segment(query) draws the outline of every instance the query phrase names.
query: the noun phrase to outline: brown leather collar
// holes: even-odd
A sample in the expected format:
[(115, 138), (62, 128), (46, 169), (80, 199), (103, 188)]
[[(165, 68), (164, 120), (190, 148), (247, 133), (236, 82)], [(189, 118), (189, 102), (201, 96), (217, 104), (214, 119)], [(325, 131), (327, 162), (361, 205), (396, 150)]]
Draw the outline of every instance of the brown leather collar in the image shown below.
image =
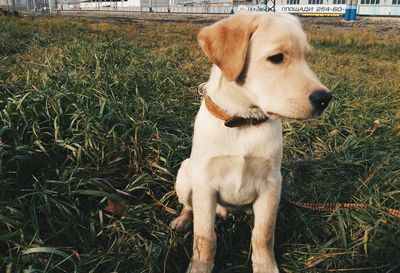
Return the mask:
[(238, 127), (246, 125), (250, 126), (253, 125), (257, 125), (261, 123), (268, 121), (268, 117), (258, 118), (246, 118), (238, 116), (231, 116), (229, 115), (215, 103), (212, 100), (208, 95), (205, 95), (204, 98), (206, 107), (209, 112), (216, 117), (224, 121), (224, 125), (231, 128)]

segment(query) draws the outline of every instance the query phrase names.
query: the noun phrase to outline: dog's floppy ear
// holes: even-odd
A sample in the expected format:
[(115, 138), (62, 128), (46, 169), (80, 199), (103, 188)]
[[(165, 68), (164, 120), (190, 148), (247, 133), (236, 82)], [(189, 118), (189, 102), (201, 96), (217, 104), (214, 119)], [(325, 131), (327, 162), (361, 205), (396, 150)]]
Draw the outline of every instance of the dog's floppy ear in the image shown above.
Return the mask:
[(231, 81), (235, 80), (241, 72), (245, 62), (248, 43), (253, 32), (257, 29), (259, 18), (259, 16), (248, 14), (238, 14), (218, 22), (210, 26), (202, 28), (197, 38), (201, 47), (209, 59), (221, 69), (225, 78)]

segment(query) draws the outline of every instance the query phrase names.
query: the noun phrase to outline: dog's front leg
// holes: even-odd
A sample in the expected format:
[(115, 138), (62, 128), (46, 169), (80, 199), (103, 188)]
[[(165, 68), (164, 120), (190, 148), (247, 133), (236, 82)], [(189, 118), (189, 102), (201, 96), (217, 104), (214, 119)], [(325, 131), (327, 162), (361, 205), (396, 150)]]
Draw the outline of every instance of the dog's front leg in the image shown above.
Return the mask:
[(193, 206), (193, 223), (194, 231), (193, 254), (187, 273), (211, 273), (213, 268), (216, 248), (216, 236), (214, 226), (217, 202), (215, 193), (205, 187), (202, 189), (198, 188), (193, 190), (192, 198)]
[(253, 273), (278, 273), (279, 271), (275, 260), (274, 251), (274, 238), (276, 218), (280, 198), (281, 186), (281, 177), (280, 173), (268, 178), (268, 188), (259, 194), (253, 205), (254, 219), (254, 227), (252, 233), (252, 253)]

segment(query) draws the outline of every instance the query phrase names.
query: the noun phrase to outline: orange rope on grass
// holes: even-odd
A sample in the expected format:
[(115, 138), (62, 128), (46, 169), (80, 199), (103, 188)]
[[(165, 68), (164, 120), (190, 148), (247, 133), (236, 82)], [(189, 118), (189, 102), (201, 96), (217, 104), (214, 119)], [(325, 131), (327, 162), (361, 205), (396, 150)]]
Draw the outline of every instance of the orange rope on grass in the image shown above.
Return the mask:
[[(370, 206), (368, 204), (348, 203), (310, 203), (306, 202), (288, 201), (290, 203), (296, 206), (317, 211), (327, 211), (332, 212), (336, 210), (336, 208), (355, 208), (366, 209)], [(400, 218), (400, 210), (398, 210), (390, 208), (383, 207), (383, 210), (392, 215), (395, 217)]]

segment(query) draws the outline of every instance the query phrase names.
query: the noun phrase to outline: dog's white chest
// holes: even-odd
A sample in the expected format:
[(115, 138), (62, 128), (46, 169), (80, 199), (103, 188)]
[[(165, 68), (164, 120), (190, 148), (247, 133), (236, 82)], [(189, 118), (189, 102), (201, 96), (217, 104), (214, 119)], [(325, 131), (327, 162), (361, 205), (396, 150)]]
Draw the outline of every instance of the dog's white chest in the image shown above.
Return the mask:
[(233, 156), (220, 156), (209, 159), (207, 166), (207, 175), (212, 185), (215, 185), (218, 193), (219, 202), (239, 206), (252, 203), (255, 199), (258, 191), (266, 186), (267, 182), (267, 178), (271, 170), (271, 160), (259, 157)]

